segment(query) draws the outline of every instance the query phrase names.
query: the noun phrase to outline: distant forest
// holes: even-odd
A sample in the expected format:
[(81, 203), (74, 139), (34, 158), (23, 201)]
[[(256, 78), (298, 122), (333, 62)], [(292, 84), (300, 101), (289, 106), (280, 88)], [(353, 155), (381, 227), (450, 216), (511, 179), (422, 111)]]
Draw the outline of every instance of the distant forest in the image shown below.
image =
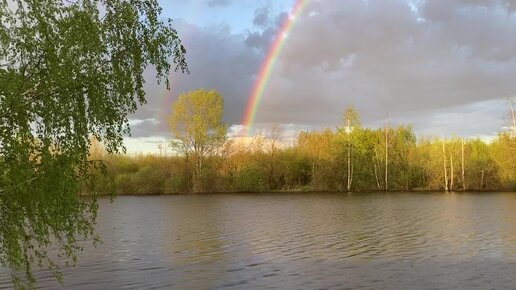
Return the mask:
[(441, 138), (417, 140), (410, 125), (391, 127), (386, 123), (385, 127), (376, 129), (361, 127), (357, 112), (350, 108), (345, 111), (343, 124), (337, 129), (312, 132), (300, 132), (293, 143), (286, 147), (281, 140), (281, 130), (273, 129), (267, 138), (261, 135), (246, 139), (226, 139), (203, 158), (201, 167), (190, 154), (118, 155), (107, 155), (98, 142), (92, 146), (90, 159), (103, 161), (105, 171), (100, 169), (83, 189), (86, 194), (165, 194), (195, 192), (260, 192), (283, 191), (397, 191), (419, 190), (440, 191), (472, 191), (505, 190), (516, 191), (516, 132), (509, 131), (499, 134), (492, 142), (485, 142), (479, 139)]

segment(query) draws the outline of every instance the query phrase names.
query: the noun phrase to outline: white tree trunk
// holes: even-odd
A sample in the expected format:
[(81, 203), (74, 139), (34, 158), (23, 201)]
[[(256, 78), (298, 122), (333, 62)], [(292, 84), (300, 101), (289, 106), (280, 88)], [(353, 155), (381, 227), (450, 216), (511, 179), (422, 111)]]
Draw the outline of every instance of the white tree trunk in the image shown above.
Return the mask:
[(467, 190), (465, 180), (465, 175), (464, 158), (464, 140), (462, 137), (461, 152), (461, 162), (462, 184), (463, 190)]
[(442, 146), (443, 158), (444, 176), (444, 187), (445, 191), (448, 191), (448, 179), (447, 170), (446, 159), (445, 144), (444, 137), (442, 137)]
[(388, 126), (387, 119), (386, 117), (385, 126), (385, 191), (388, 191)]
[(484, 171), (485, 173), (484, 169), (482, 169), (481, 174), (481, 186), (480, 184), (481, 191), (484, 187)]
[(454, 189), (454, 177), (453, 160), (453, 156), (454, 155), (450, 154), (450, 191), (453, 191)]
[(349, 192), (351, 191), (352, 177), (353, 172), (352, 171), (352, 155), (351, 157), (352, 151), (351, 153), (352, 149), (350, 138), (348, 136), (348, 141), (347, 160), (347, 191)]
[(376, 160), (374, 163), (374, 168), (375, 178), (378, 190), (382, 190), (382, 185), (381, 187), (380, 182), (379, 180), (377, 167)]

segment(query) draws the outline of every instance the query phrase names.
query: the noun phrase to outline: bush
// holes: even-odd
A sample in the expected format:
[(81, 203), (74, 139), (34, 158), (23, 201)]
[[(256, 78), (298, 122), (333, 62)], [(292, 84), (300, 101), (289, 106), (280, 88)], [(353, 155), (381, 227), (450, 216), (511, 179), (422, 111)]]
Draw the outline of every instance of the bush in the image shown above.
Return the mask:
[(249, 167), (245, 167), (239, 171), (234, 185), (236, 191), (245, 192), (260, 192), (266, 190), (266, 175), (260, 170), (255, 168)]

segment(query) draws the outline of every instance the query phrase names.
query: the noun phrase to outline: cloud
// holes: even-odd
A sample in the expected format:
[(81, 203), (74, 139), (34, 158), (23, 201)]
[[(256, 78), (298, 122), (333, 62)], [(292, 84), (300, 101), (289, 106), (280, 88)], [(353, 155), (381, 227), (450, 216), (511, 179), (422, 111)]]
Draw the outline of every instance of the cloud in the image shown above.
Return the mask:
[[(361, 115), (366, 126), (379, 126), (387, 112), (393, 123), (413, 123), (417, 132), (424, 135), (429, 134), (486, 135), (493, 134), (503, 125), (507, 105), (502, 98), (516, 93), (516, 1), (500, 0), (434, 0), (430, 1), (412, 0), (353, 0), (345, 1), (310, 1), (295, 23), (277, 60), (257, 113), (256, 128), (265, 127), (270, 123), (291, 124), (296, 128), (333, 128), (339, 124), (344, 107), (353, 103)], [(150, 136), (148, 132), (158, 136), (169, 136), (165, 117), (170, 111), (169, 106), (179, 93), (198, 88), (215, 89), (225, 96), (225, 121), (231, 124), (239, 124), (251, 89), (256, 79), (259, 68), (288, 10), (276, 11), (256, 6), (252, 30), (240, 32), (229, 26), (199, 26), (177, 20), (175, 24), (187, 48), (187, 58), (191, 71), (188, 75), (173, 74), (171, 93), (147, 81), (146, 89), (149, 101), (133, 118), (140, 119), (156, 118), (158, 123), (144, 122), (133, 129), (133, 136)], [(228, 1), (211, 1), (231, 7), (238, 4)], [(150, 80), (152, 72), (145, 72)]]
[[(281, 25), (288, 16), (288, 13), (282, 13), (275, 18), (273, 25), (269, 24), (268, 26), (264, 26), (263, 30), (248, 33), (244, 41), (247, 46), (258, 49), (265, 55), (269, 50), (271, 45), (278, 33)], [(255, 15), (263, 12), (259, 12), (264, 8), (256, 9)]]
[(171, 154), (172, 150), (169, 146), (169, 139), (162, 137), (138, 137), (136, 138), (124, 138), (124, 143), (127, 149), (127, 154), (139, 154), (160, 153), (167, 154)]
[[(393, 118), (411, 113), (417, 116), (427, 115), (434, 110), (456, 110), (462, 106), (497, 99), (516, 92), (516, 36), (516, 17), (502, 1), (427, 1), (417, 4), (415, 11), (404, 1), (328, 1), (311, 2), (292, 30), (266, 90), (257, 118), (258, 122), (267, 122), (319, 124), (324, 127), (339, 123), (344, 106), (354, 104), (361, 113), (366, 123), (372, 124), (389, 112)], [(490, 121), (490, 133), (498, 125)], [(427, 126), (431, 128), (433, 120), (427, 118)], [(487, 129), (477, 129), (478, 133), (485, 133)]]
[(276, 34), (276, 29), (272, 28), (267, 28), (267, 29), (261, 32), (250, 32), (246, 37), (244, 41), (245, 45), (249, 46), (248, 47), (257, 49), (263, 52), (264, 54), (268, 50)]
[(255, 12), (253, 22), (253, 24), (257, 26), (264, 27), (268, 25), (269, 23), (269, 11), (267, 7), (261, 7), (263, 8), (256, 9)]
[(245, 34), (232, 34), (228, 26), (201, 27), (177, 20), (175, 24), (179, 33), (183, 32), (182, 40), (187, 49), (186, 57), (190, 70), (190, 74), (172, 73), (170, 78), (172, 87), (171, 91), (166, 91), (164, 86), (157, 86), (153, 80), (153, 73), (151, 69), (144, 71), (147, 80), (145, 89), (147, 94), (148, 103), (141, 107), (131, 119), (142, 119), (156, 118), (157, 122), (146, 122), (132, 127), (132, 136), (138, 137), (145, 136), (169, 136), (169, 132), (166, 119), (170, 112), (170, 106), (177, 98), (179, 94), (200, 88), (208, 89), (214, 89), (224, 96), (225, 103), (224, 120), (229, 123), (238, 123), (241, 119), (250, 89), (254, 81), (254, 77), (261, 62), (261, 54), (257, 51), (250, 51), (245, 42)]

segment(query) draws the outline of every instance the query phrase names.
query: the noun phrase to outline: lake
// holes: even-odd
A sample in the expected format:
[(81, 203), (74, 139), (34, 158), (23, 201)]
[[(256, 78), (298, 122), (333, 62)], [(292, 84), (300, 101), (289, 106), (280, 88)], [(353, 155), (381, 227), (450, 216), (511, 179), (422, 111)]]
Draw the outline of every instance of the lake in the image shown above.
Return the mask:
[[(104, 242), (96, 247), (86, 246), (76, 267), (64, 268), (64, 288), (46, 271), (37, 271), (38, 287), (44, 289), (309, 289), (516, 289), (516, 193), (362, 193), (358, 194), (336, 193), (301, 193), (296, 194), (209, 194), (166, 196), (118, 196), (112, 204), (108, 198), (99, 198), (100, 209), (97, 228)], [(0, 274), (0, 289), (10, 289), (9, 277), (5, 269)]]

